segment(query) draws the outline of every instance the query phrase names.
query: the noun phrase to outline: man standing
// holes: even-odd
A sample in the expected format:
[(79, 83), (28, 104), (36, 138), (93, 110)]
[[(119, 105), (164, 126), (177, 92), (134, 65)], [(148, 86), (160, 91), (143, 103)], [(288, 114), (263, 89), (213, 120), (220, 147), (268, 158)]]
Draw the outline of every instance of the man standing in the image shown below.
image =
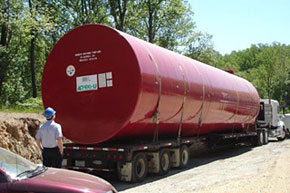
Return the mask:
[(36, 140), (37, 144), (42, 151), (43, 162), (43, 166), (44, 165), (48, 167), (52, 167), (61, 168), (62, 157), (63, 151), (62, 136), (63, 138), (62, 132), (61, 125), (56, 123), (54, 120), (56, 116), (55, 114), (56, 112), (53, 108), (49, 107), (45, 109), (44, 116), (46, 117), (47, 121), (47, 122), (40, 126), (40, 128), (37, 133), (36, 136)]

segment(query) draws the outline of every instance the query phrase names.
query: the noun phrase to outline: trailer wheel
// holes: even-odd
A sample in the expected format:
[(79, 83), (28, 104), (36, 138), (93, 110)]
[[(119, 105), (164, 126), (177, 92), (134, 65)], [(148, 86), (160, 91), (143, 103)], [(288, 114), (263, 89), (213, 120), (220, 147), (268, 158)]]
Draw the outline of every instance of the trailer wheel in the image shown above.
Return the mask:
[(140, 152), (136, 154), (135, 154), (133, 159), (132, 166), (132, 181), (135, 182), (141, 182), (146, 178), (148, 171), (148, 164), (147, 159), (145, 154), (141, 152)]
[(166, 149), (162, 149), (159, 154), (159, 162), (160, 168), (159, 173), (160, 175), (164, 175), (168, 173), (171, 167), (170, 158), (170, 154), (168, 150)]
[(263, 132), (263, 139), (264, 137), (263, 141), (264, 139), (264, 144), (268, 144), (269, 140), (268, 142), (268, 132), (269, 131), (265, 130)]
[(187, 146), (185, 145), (183, 145), (180, 149), (180, 168), (185, 168), (187, 165), (189, 161), (189, 151)]

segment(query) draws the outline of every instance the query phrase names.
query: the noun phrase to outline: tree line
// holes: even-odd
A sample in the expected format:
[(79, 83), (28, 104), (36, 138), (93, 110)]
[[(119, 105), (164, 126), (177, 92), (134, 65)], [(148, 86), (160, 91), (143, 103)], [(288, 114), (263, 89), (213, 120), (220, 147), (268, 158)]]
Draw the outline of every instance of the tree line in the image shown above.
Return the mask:
[(245, 50), (232, 52), (231, 54), (223, 56), (213, 49), (212, 35), (198, 31), (194, 21), (194, 14), (187, 0), (63, 0), (1, 0), (0, 11), (0, 106), (7, 106), (22, 102), (32, 97), (40, 96), (41, 79), (43, 68), (47, 57), (52, 48), (62, 36), (70, 30), (78, 26), (91, 23), (99, 23), (108, 25), (142, 39), (222, 69), (234, 69), (237, 75), (244, 77), (255, 85), (262, 98), (270, 97), (277, 99), (287, 106), (290, 102), (287, 88), (289, 88), (289, 46), (277, 43), (269, 45), (265, 44), (254, 45), (250, 48)]
[(220, 68), (225, 69), (232, 69), (237, 72), (236, 74), (246, 79), (252, 83), (257, 89), (261, 98), (268, 98), (275, 99), (279, 101), (281, 106), (283, 106), (289, 110), (290, 104), (290, 46), (276, 42), (269, 44), (261, 44), (253, 45), (249, 48), (241, 51), (235, 51), (218, 59), (218, 61), (215, 65)]

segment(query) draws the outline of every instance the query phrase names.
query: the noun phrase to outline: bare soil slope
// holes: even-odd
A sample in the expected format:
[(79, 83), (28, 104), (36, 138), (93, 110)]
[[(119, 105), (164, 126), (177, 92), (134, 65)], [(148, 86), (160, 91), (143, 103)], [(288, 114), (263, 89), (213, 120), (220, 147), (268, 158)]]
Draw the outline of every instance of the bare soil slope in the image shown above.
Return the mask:
[(0, 113), (0, 147), (2, 147), (18, 154), (36, 163), (41, 163), (41, 152), (37, 146), (34, 138), (40, 124), (45, 121), (41, 114), (25, 113)]

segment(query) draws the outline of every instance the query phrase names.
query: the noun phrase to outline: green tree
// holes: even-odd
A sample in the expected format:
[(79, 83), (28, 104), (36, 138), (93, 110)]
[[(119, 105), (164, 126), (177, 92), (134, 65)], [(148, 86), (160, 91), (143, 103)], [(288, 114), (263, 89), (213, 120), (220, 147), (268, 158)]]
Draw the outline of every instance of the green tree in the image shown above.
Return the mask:
[(113, 18), (114, 24), (113, 24), (115, 28), (121, 31), (124, 31), (125, 29), (125, 18), (127, 11), (128, 7), (128, 3), (132, 3), (132, 0), (108, 0), (109, 6), (110, 14)]
[(281, 43), (274, 43), (273, 45), (273, 49), (275, 49), (276, 53), (275, 59), (276, 65), (276, 76), (274, 76), (273, 96), (273, 98), (274, 98), (280, 101), (280, 105), (286, 105), (287, 101), (289, 101), (287, 94), (290, 87), (286, 86), (289, 84), (290, 80), (290, 75), (289, 77), (290, 69), (290, 60), (289, 49), (284, 45), (279, 44)]
[(168, 49), (181, 52), (180, 48), (183, 48), (188, 37), (195, 27), (194, 23), (192, 20), (192, 13), (191, 9), (185, 1), (181, 0), (136, 0), (138, 1), (130, 2), (128, 6), (128, 16), (126, 32), (127, 32), (146, 41), (156, 44)]
[(3, 105), (7, 100), (6, 89), (4, 83), (9, 80), (7, 80), (11, 74), (9, 72), (9, 68), (14, 59), (13, 50), (13, 46), (12, 41), (15, 36), (17, 32), (17, 28), (22, 12), (22, 1), (14, 0), (9, 1), (7, 0), (3, 0), (0, 5), (1, 12), (0, 15), (0, 25), (1, 29), (0, 40), (0, 97), (1, 95), (0, 101), (0, 105)]
[(199, 32), (195, 33), (193, 32), (191, 37), (188, 40), (187, 44), (185, 51), (185, 55), (189, 57), (213, 66), (220, 67), (218, 60), (222, 57), (221, 54), (214, 50), (213, 45), (212, 39), (212, 35), (210, 35), (206, 33)]
[(67, 23), (69, 22), (72, 24), (67, 28), (69, 29), (82, 25), (86, 24), (99, 23), (108, 23), (108, 4), (107, 0), (100, 0), (96, 1), (90, 0), (75, 0), (73, 1), (61, 0), (58, 3), (56, 2), (53, 3), (57, 5), (59, 4), (62, 9), (61, 12), (57, 12), (60, 14), (65, 14), (67, 18), (61, 18), (64, 19)]
[(248, 49), (236, 52), (235, 51), (228, 55), (226, 55), (219, 60), (218, 64), (221, 69), (226, 69), (229, 67), (235, 70), (237, 75), (241, 76), (253, 83), (256, 87), (258, 91), (261, 98), (272, 98), (277, 100), (283, 105), (290, 105), (289, 100), (289, 96), (290, 68), (290, 46), (285, 45), (275, 42), (270, 45), (266, 44), (261, 44), (253, 45)]
[(46, 37), (45, 33), (51, 29), (52, 25), (49, 20), (49, 18), (46, 14), (46, 8), (42, 6), (39, 6), (39, 1), (9, 1), (10, 4), (9, 21), (7, 26), (9, 34), (7, 41), (8, 43), (6, 47), (5, 57), (6, 63), (6, 69), (0, 72), (5, 73), (5, 78), (2, 83), (1, 104), (12, 104), (18, 101), (21, 101), (28, 97), (30, 97), (32, 92), (35, 98), (36, 93), (40, 91), (40, 86), (41, 74), (46, 57), (45, 45), (42, 41)]
[(46, 38), (46, 33), (53, 29), (54, 25), (49, 15), (49, 9), (42, 3), (44, 2), (38, 1), (28, 0), (28, 7), (24, 6), (24, 9), (26, 12), (24, 24), (28, 32), (26, 33), (28, 42), (28, 48), (30, 68), (28, 68), (30, 71), (31, 87), (32, 97), (37, 97), (37, 84), (40, 85), (40, 79), (36, 79), (36, 71), (41, 74), (45, 60), (39, 60), (42, 58), (41, 55), (47, 55), (41, 48), (37, 49), (42, 42)]

